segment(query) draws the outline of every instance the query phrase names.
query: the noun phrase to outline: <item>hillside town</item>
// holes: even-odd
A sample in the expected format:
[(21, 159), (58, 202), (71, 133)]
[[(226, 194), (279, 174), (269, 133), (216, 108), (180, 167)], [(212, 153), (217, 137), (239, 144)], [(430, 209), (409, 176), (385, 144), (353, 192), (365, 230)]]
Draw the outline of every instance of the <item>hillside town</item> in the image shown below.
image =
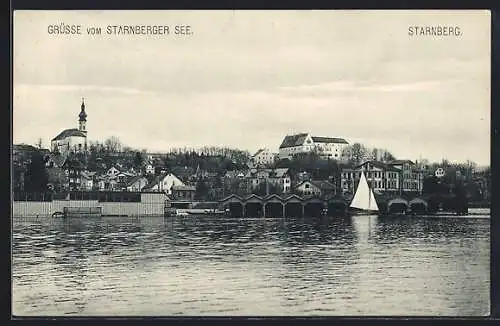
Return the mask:
[(252, 154), (245, 150), (218, 147), (188, 148), (178, 148), (162, 153), (153, 153), (146, 150), (136, 150), (123, 145), (118, 138), (112, 137), (102, 142), (88, 140), (86, 103), (82, 99), (77, 128), (71, 128), (61, 131), (51, 140), (49, 149), (43, 147), (41, 138), (36, 145), (20, 144), (13, 145), (13, 184), (14, 200), (40, 200), (40, 196), (67, 198), (71, 192), (75, 196), (104, 191), (113, 192), (163, 192), (173, 201), (217, 201), (232, 194), (243, 196), (251, 194), (265, 195), (274, 194), (295, 194), (306, 197), (314, 196), (327, 199), (338, 196), (352, 197), (362, 170), (375, 194), (419, 195), (434, 192), (453, 192), (458, 188), (463, 189), (471, 202), (488, 205), (490, 200), (491, 179), (489, 167), (480, 169), (472, 162), (450, 163), (445, 160), (433, 163), (423, 159), (416, 161), (406, 158), (396, 158), (388, 149), (368, 148), (358, 143), (351, 144), (344, 138), (320, 136), (306, 132), (284, 136), (277, 153), (268, 148), (262, 148)]

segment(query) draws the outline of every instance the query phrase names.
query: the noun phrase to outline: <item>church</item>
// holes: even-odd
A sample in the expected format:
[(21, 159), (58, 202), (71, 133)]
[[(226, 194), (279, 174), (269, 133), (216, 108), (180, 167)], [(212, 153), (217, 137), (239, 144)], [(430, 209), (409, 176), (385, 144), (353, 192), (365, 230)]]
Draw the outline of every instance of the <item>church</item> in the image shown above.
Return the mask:
[(82, 99), (81, 110), (78, 116), (79, 118), (79, 127), (77, 128), (66, 129), (59, 133), (56, 137), (51, 140), (51, 150), (56, 153), (67, 154), (71, 152), (77, 153), (80, 152), (87, 152), (87, 138), (86, 121), (87, 115), (85, 111), (85, 106), (84, 99)]

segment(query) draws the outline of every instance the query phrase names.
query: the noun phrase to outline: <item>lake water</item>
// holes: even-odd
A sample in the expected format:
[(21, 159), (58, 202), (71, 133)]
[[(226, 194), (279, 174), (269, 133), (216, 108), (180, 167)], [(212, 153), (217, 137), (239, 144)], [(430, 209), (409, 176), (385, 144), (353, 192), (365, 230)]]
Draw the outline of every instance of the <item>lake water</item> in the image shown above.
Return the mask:
[(57, 219), (13, 219), (12, 274), (12, 314), (19, 316), (97, 316), (170, 316), (174, 315), (247, 316), (308, 316), (363, 315), (452, 316), (489, 315), (490, 308), (490, 219), (479, 216), (468, 218), (438, 218), (362, 216), (347, 218), (299, 219), (227, 219), (188, 216), (176, 218), (102, 218), (61, 220)]

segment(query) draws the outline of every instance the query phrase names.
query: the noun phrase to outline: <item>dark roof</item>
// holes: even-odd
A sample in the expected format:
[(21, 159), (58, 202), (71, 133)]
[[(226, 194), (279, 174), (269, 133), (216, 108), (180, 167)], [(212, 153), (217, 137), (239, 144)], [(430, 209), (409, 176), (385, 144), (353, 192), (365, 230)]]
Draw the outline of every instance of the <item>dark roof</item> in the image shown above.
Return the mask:
[(394, 165), (398, 165), (406, 163), (411, 163), (409, 164), (415, 165), (415, 163), (413, 161), (409, 160), (395, 160), (391, 161), (387, 164)]
[(56, 154), (52, 153), (54, 154), (49, 154), (49, 160), (53, 162), (56, 167), (63, 167), (67, 159), (67, 155), (61, 154)]
[(85, 171), (82, 171), (81, 174), (81, 178), (84, 178), (88, 180), (93, 180), (93, 175), (90, 174)]
[(253, 155), (251, 156), (254, 157), (255, 157), (265, 150), (266, 149), (260, 149)]
[(356, 166), (354, 164), (348, 163), (342, 163), (338, 165), (342, 170), (346, 169), (344, 170), (352, 170), (356, 169)]
[[(171, 169), (172, 174), (176, 175), (177, 176), (187, 176), (189, 175), (194, 174), (195, 170), (194, 169), (190, 167), (186, 167), (176, 166)], [(167, 172), (166, 174), (168, 174)]]
[(84, 165), (80, 160), (76, 159), (68, 159), (70, 158), (66, 159), (64, 165), (62, 166), (69, 168), (79, 169), (83, 169), (84, 167)]
[(120, 173), (124, 172), (122, 170), (117, 164), (113, 163), (107, 170), (109, 170), (113, 168), (115, 169)]
[(303, 144), (308, 134), (306, 133), (299, 133), (301, 134), (291, 135), (285, 136), (284, 140), (280, 146), (280, 148), (285, 148), (299, 146)]
[(163, 173), (162, 173), (157, 177), (154, 178), (150, 184), (146, 185), (147, 186), (143, 189), (150, 189), (154, 187), (155, 186), (168, 175), (171, 173), (165, 172)]
[(335, 188), (335, 186), (331, 183), (327, 181), (323, 181), (319, 180), (318, 181), (314, 180), (309, 182), (313, 184), (316, 186), (320, 189), (323, 190), (334, 190)]
[(13, 146), (13, 150), (20, 151), (36, 151), (39, 149), (31, 145), (25, 144), (14, 144)]
[(54, 138), (53, 137), (52, 141), (60, 140), (69, 137), (73, 136), (80, 137), (86, 137), (86, 134), (83, 132), (75, 128), (71, 128), (73, 129), (66, 129), (64, 130)]
[(378, 161), (367, 161), (357, 166), (356, 168), (359, 168), (369, 163), (373, 166), (387, 171), (400, 172), (400, 169), (394, 167), (388, 164)]
[(136, 182), (141, 179), (147, 179), (141, 176), (136, 176), (131, 178), (127, 181), (126, 185), (129, 186), (131, 186)]
[(313, 141), (316, 143), (335, 143), (348, 144), (348, 143), (345, 139), (341, 138), (322, 137), (312, 137)]

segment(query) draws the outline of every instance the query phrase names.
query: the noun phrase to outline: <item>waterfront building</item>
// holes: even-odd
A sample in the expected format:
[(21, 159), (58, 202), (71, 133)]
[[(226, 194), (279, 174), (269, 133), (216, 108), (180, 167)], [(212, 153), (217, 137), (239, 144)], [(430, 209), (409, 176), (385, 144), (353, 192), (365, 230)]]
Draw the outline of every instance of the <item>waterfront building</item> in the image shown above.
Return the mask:
[(357, 182), (359, 179), (360, 175), (360, 171), (356, 169), (353, 167), (344, 167), (341, 171), (341, 185), (342, 193), (345, 194), (354, 194), (356, 181)]
[(382, 162), (376, 161), (367, 161), (355, 167), (359, 171), (356, 176), (359, 182), (360, 171), (364, 171), (367, 180), (370, 185), (374, 191), (379, 193), (384, 192), (395, 193), (400, 190), (400, 176), (401, 170), (388, 164)]
[(410, 160), (394, 160), (388, 163), (391, 166), (396, 168), (400, 170), (400, 185), (401, 191), (406, 192), (416, 192), (421, 193), (423, 186), (423, 180), (424, 174), (423, 170), (418, 168), (416, 164)]
[(195, 196), (196, 189), (194, 186), (182, 185), (173, 185), (171, 189), (171, 194), (172, 199), (179, 201), (193, 201)]
[(334, 196), (336, 192), (335, 186), (331, 183), (327, 181), (315, 180), (308, 180), (300, 183), (294, 188), (295, 192), (306, 198), (307, 197), (312, 196), (325, 197)]
[(51, 148), (52, 152), (67, 153), (72, 152), (76, 153), (81, 152), (87, 152), (87, 135), (86, 122), (87, 114), (85, 111), (85, 104), (82, 98), (81, 110), (78, 116), (79, 118), (79, 128), (74, 128), (66, 129), (62, 131), (55, 137), (51, 141)]
[(348, 166), (341, 169), (341, 186), (343, 194), (353, 194), (361, 175), (361, 171), (364, 171), (368, 182), (374, 191), (380, 193), (384, 192), (397, 193), (400, 189), (400, 174), (401, 170), (388, 164), (378, 161), (370, 160), (372, 161), (367, 161), (357, 166)]
[(327, 159), (340, 160), (343, 150), (348, 146), (348, 142), (344, 138), (321, 137), (312, 136), (310, 133), (300, 133), (299, 134), (287, 135), (283, 140), (279, 148), (279, 153), (278, 155), (279, 159), (292, 159), (294, 155), (302, 153), (317, 152), (321, 158)]

